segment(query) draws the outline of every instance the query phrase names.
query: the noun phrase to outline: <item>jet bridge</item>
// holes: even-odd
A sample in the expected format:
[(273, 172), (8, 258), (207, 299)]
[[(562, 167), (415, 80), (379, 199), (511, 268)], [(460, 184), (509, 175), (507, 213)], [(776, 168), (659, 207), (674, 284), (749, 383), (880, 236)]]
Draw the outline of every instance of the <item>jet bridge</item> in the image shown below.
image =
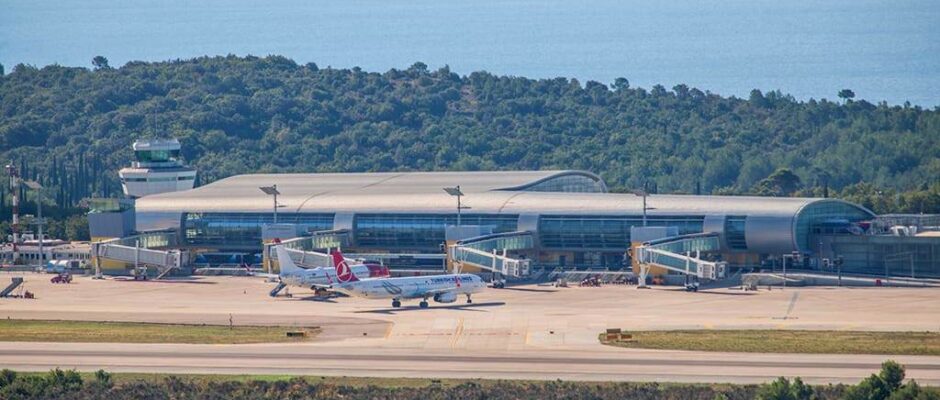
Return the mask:
[(183, 266), (188, 264), (188, 253), (177, 250), (161, 250), (167, 248), (176, 247), (178, 243), (178, 238), (175, 232), (149, 232), (127, 237), (92, 243), (91, 252), (96, 270), (96, 275), (100, 277), (101, 263), (110, 261), (134, 266), (134, 274), (145, 273), (148, 267), (154, 267), (157, 271), (156, 279), (161, 279), (175, 269), (179, 269)]
[(720, 250), (720, 241), (717, 233), (703, 233), (698, 234), (675, 236), (646, 242), (641, 246), (636, 248), (636, 255), (640, 267), (639, 282), (640, 287), (644, 287), (650, 266), (660, 267), (669, 271), (696, 277), (705, 280), (713, 280), (722, 279), (725, 275), (727, 264), (723, 262), (708, 261), (701, 259), (702, 252), (715, 252)]
[(332, 267), (333, 263), (331, 254), (315, 251), (315, 249), (328, 249), (340, 246), (331, 246), (342, 243), (342, 240), (336, 240), (335, 235), (326, 240), (322, 239), (326, 236), (333, 236), (331, 235), (301, 237), (285, 240), (279, 243), (268, 243), (264, 245), (264, 256), (267, 261), (265, 264), (268, 268), (269, 273), (273, 269), (270, 261), (277, 259), (273, 247), (277, 245), (282, 245), (287, 251), (291, 258), (298, 266), (306, 268), (325, 267)]
[(508, 250), (519, 250), (530, 249), (534, 247), (534, 241), (533, 234), (528, 231), (520, 231), (479, 236), (458, 241), (458, 242), (450, 248), (450, 256), (455, 263), (460, 266), (470, 266), (512, 277), (527, 277), (530, 272), (529, 260), (511, 258), (506, 255)]
[[(326, 267), (333, 267), (332, 257), (329, 253), (330, 249), (342, 248), (349, 243), (349, 230), (336, 230), (332, 231), (315, 232), (312, 236), (307, 236), (284, 240), (280, 242), (297, 265), (305, 268)], [(441, 254), (374, 253), (344, 253), (344, 258), (351, 261), (370, 261), (385, 265), (397, 265), (396, 271), (419, 272), (433, 272), (442, 271), (445, 263), (445, 255)], [(271, 248), (278, 243), (269, 243), (264, 245), (264, 254), (267, 260), (277, 260)]]

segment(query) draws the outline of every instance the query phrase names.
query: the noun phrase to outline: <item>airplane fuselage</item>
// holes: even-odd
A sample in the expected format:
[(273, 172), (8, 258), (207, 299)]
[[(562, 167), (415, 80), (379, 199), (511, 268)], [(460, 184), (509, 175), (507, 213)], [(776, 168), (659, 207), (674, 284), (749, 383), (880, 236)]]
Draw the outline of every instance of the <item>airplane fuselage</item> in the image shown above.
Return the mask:
[[(331, 267), (317, 267), (293, 273), (280, 275), (280, 281), (287, 285), (311, 288), (315, 286), (328, 286), (338, 283), (335, 269)], [(353, 272), (360, 276), (372, 278), (384, 278), (388, 276), (387, 268), (383, 270), (375, 268), (377, 266), (368, 266), (363, 264), (351, 266)]]
[(446, 296), (465, 295), (481, 292), (487, 287), (480, 277), (472, 274), (451, 274), (422, 277), (410, 277), (392, 278), (377, 280), (366, 280), (334, 284), (333, 289), (348, 295), (376, 299), (414, 299), (419, 298), (423, 299), (430, 298), (440, 299), (442, 295)]

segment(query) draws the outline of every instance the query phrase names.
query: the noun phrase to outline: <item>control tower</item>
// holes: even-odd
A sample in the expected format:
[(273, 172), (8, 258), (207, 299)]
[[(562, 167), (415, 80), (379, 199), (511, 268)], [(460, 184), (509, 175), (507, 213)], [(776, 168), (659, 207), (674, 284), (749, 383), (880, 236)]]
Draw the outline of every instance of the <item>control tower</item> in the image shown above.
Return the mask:
[(125, 195), (132, 198), (137, 198), (153, 194), (186, 190), (193, 188), (196, 174), (196, 170), (182, 164), (179, 160), (181, 145), (177, 139), (150, 139), (136, 141), (133, 145), (136, 161), (129, 167), (121, 169), (119, 173)]

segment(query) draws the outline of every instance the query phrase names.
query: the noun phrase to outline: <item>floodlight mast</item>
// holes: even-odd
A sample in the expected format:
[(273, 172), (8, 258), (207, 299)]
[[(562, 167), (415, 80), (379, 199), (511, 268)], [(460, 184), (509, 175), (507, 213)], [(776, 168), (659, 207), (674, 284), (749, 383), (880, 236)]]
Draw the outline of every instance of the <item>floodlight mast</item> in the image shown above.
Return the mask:
[(461, 225), (461, 209), (468, 209), (471, 207), (463, 207), (461, 204), (461, 198), (464, 194), (460, 189), (460, 185), (453, 187), (446, 187), (442, 189), (447, 193), (457, 198), (457, 222), (456, 226), (459, 228)]
[(10, 181), (9, 185), (12, 199), (12, 219), (11, 223), (12, 237), (12, 255), (11, 264), (14, 264), (19, 257), (18, 247), (19, 243), (19, 235), (18, 231), (19, 225), (19, 196), (20, 192), (19, 188), (20, 180), (19, 174), (16, 166), (12, 160), (6, 167), (5, 167), (10, 177)]
[(650, 194), (644, 190), (640, 189), (635, 189), (630, 192), (637, 196), (642, 197), (642, 203), (643, 213), (642, 212), (643, 219), (642, 221), (645, 228), (647, 225), (647, 210), (649, 209), (647, 206), (647, 198)]
[(45, 260), (43, 243), (44, 239), (43, 227), (45, 223), (42, 216), (42, 199), (43, 201), (42, 185), (34, 181), (24, 181), (23, 183), (30, 189), (36, 191), (37, 217), (36, 225), (38, 225), (38, 249), (40, 266), (43, 266)]
[(278, 224), (278, 207), (277, 196), (281, 194), (277, 189), (277, 185), (275, 184), (271, 186), (259, 187), (260, 190), (266, 194), (273, 196), (273, 224)]

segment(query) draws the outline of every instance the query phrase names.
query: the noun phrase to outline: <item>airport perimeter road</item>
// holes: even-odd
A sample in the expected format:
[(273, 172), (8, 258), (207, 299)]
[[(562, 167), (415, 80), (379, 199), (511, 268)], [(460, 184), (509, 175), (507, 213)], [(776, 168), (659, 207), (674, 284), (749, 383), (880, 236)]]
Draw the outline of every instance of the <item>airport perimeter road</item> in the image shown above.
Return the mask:
[[(648, 381), (749, 383), (764, 382), (780, 376), (800, 376), (811, 383), (854, 383), (878, 370), (881, 362), (890, 357), (865, 355), (786, 355), (657, 351), (599, 348), (570, 351), (509, 351), (505, 352), (419, 351), (402, 349), (333, 347), (322, 344), (256, 345), (153, 345), (66, 343), (16, 343), (0, 342), (0, 365), (17, 370), (42, 371), (57, 367), (91, 371), (101, 368), (114, 372), (203, 373), (218, 374), (285, 374), (339, 376), (467, 378), (603, 381)], [(940, 385), (940, 357), (890, 356), (907, 367), (909, 377), (928, 385)]]

